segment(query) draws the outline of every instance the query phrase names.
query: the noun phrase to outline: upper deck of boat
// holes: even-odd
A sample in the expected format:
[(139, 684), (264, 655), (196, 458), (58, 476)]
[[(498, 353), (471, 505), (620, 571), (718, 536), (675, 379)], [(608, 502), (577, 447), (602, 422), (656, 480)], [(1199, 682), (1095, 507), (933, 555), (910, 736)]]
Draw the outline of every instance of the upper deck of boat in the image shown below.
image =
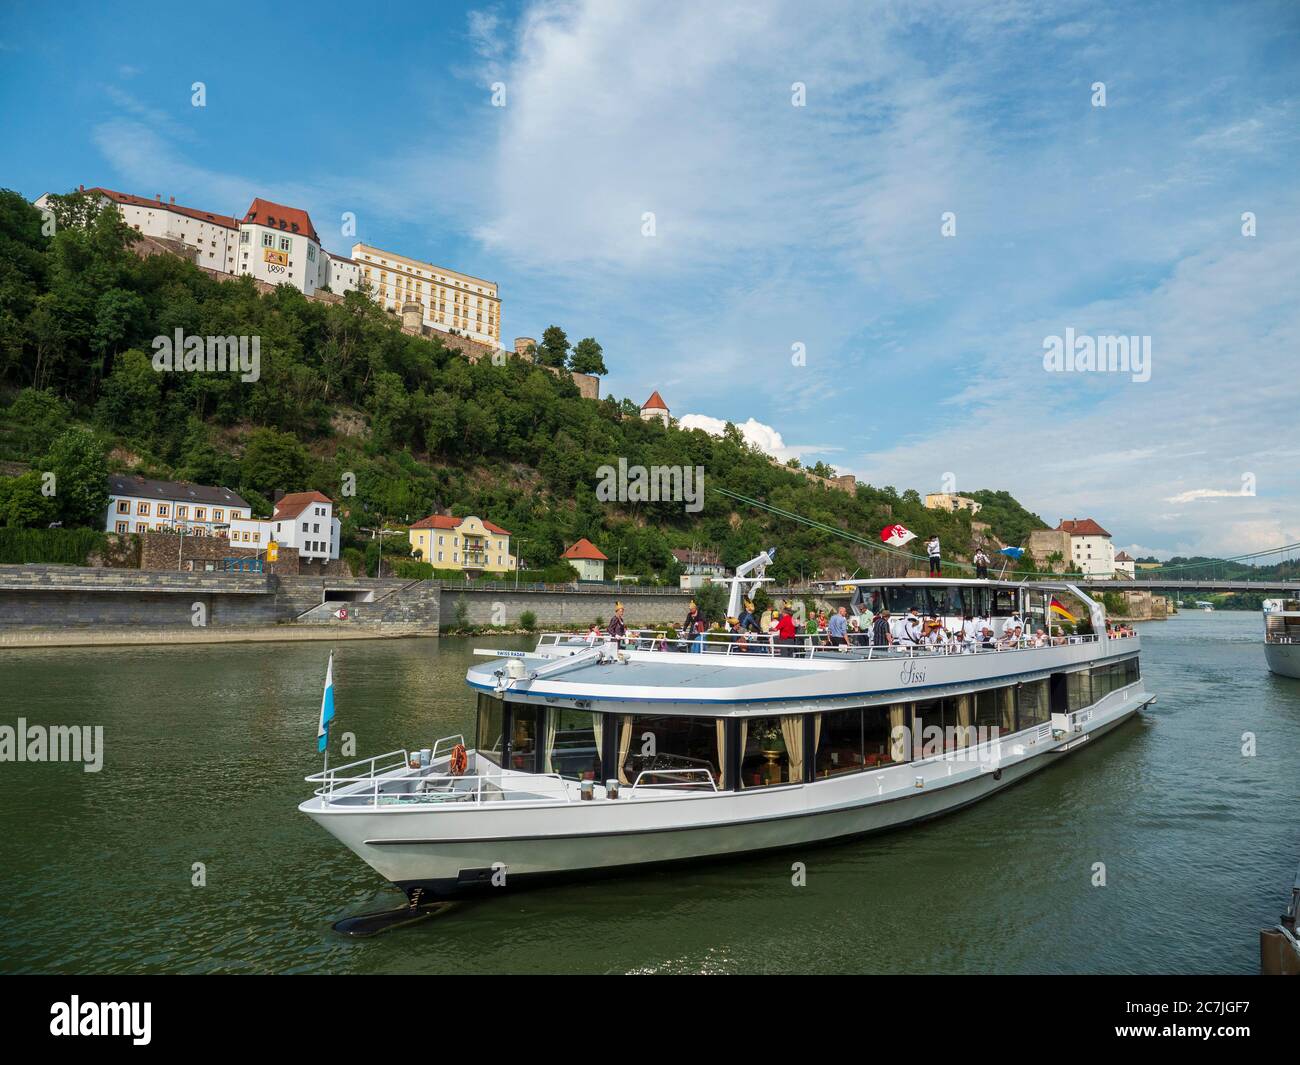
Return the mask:
[(469, 667), (465, 681), (474, 689), (520, 700), (597, 707), (602, 702), (672, 704), (675, 713), (752, 713), (777, 704), (855, 704), (899, 698), (899, 692), (937, 694), (947, 690), (997, 683), (1138, 652), (1141, 642), (1135, 637), (1074, 636), (1038, 645), (1031, 640), (958, 652), (946, 647), (909, 647), (831, 646), (806, 636), (785, 647), (769, 636), (753, 637), (742, 652), (734, 636), (712, 633), (693, 644), (658, 633), (631, 632), (623, 643), (610, 639), (590, 640), (568, 634), (544, 634), (533, 652), (486, 650), (477, 652), (495, 657)]

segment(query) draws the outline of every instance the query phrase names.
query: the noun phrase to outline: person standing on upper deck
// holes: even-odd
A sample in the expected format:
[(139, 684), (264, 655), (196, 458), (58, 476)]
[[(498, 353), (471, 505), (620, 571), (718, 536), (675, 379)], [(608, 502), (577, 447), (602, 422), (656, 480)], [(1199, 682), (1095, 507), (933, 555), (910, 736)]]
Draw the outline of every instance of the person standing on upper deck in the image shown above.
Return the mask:
[(929, 576), (934, 577), (941, 576), (941, 551), (939, 538), (937, 534), (931, 536), (926, 543), (926, 549), (929, 560)]
[(895, 641), (891, 631), (890, 614), (888, 610), (883, 610), (876, 618), (872, 626), (872, 644), (877, 647), (888, 647)]
[(988, 579), (988, 568), (990, 563), (990, 559), (981, 546), (977, 551), (973, 557), (973, 561), (975, 568), (975, 575), (976, 579)]
[(790, 657), (797, 635), (797, 628), (790, 605), (788, 603), (782, 607), (780, 617), (775, 627), (780, 647), (780, 652), (783, 657)]
[(906, 645), (910, 645), (913, 649), (921, 643), (923, 631), (921, 619), (916, 608), (912, 607), (903, 620), (902, 633), (902, 642)]
[(627, 632), (624, 617), (624, 605), (617, 601), (614, 612), (608, 624), (608, 632), (609, 636), (619, 641), (619, 645), (622, 646)]
[(686, 638), (690, 643), (690, 649), (692, 653), (703, 653), (704, 634), (708, 626), (707, 620), (695, 601), (691, 600), (689, 604), (688, 612), (683, 626), (686, 633)]
[(846, 646), (848, 629), (847, 608), (841, 606), (830, 618), (828, 622), (828, 634), (830, 644), (836, 646)]

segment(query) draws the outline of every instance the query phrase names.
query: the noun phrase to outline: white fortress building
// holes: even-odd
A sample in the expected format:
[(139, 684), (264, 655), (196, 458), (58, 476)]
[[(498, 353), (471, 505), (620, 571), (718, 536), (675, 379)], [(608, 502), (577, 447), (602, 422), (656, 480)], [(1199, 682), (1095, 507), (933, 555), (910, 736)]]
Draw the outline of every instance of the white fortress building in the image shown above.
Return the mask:
[(1056, 531), (1069, 533), (1071, 546), (1071, 561), (1076, 569), (1089, 577), (1114, 577), (1116, 569), (1116, 554), (1110, 534), (1092, 518), (1061, 520)]
[(352, 249), (352, 258), (359, 270), (359, 281), (368, 284), (371, 296), (385, 308), (401, 315), (405, 304), (414, 303), (420, 305), (423, 324), (447, 332), (454, 332), (475, 341), (495, 346), (500, 346), (501, 303), (496, 283), (387, 251), (358, 242)]
[[(358, 242), (350, 257), (326, 251), (306, 210), (255, 197), (241, 219), (176, 204), (174, 196), (164, 200), (161, 194), (150, 199), (99, 187), (78, 189), (117, 206), (128, 226), (206, 269), (236, 276), (247, 275), (271, 285), (290, 284), (309, 296), (326, 289), (337, 296), (369, 286), (372, 297), (382, 306), (401, 316), (405, 304), (419, 304), (424, 325), (493, 346), (501, 344), (501, 303), (496, 283)], [(37, 208), (45, 210), (51, 194), (46, 193), (34, 201)]]

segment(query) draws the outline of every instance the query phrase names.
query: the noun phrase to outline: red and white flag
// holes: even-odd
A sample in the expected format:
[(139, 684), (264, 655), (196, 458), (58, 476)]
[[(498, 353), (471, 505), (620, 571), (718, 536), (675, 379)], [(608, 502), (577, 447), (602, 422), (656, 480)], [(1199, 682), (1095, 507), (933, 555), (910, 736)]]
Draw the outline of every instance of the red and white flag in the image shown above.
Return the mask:
[(901, 547), (917, 536), (900, 524), (894, 524), (881, 529), (881, 540), (886, 544), (896, 547)]

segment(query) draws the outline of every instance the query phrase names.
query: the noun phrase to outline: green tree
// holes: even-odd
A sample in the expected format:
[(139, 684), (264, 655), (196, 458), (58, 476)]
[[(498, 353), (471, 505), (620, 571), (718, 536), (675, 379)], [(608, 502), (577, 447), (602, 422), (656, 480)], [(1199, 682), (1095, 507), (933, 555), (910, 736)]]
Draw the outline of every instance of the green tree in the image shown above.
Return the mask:
[(0, 478), (0, 525), (11, 527), (32, 528), (43, 528), (54, 520), (57, 512), (56, 501), (42, 492), (43, 477), (38, 471), (33, 470), (13, 478)]
[(102, 526), (108, 501), (108, 472), (104, 449), (91, 432), (73, 427), (57, 436), (41, 464), (43, 470), (54, 473), (56, 511), (65, 527), (84, 526), (93, 528)]
[(581, 340), (574, 347), (569, 362), (569, 369), (574, 372), (592, 375), (604, 375), (608, 373), (603, 358), (603, 350), (600, 344), (593, 338), (588, 337)]
[(268, 428), (255, 430), (250, 436), (240, 464), (241, 482), (269, 496), (278, 488), (291, 492), (303, 489), (311, 463), (307, 451), (293, 435)]
[(544, 331), (541, 345), (537, 349), (537, 361), (544, 365), (556, 368), (564, 368), (567, 362), (570, 346), (565, 330), (556, 325), (551, 325)]
[(16, 426), (17, 441), (23, 456), (30, 458), (42, 453), (50, 440), (67, 426), (69, 421), (69, 412), (66, 404), (51, 391), (29, 388), (21, 391), (8, 409), (7, 416)]
[(105, 381), (96, 408), (96, 421), (105, 428), (124, 435), (152, 440), (161, 406), (161, 392), (160, 375), (153, 367), (149, 356), (139, 349), (130, 349), (119, 357), (112, 372)]

